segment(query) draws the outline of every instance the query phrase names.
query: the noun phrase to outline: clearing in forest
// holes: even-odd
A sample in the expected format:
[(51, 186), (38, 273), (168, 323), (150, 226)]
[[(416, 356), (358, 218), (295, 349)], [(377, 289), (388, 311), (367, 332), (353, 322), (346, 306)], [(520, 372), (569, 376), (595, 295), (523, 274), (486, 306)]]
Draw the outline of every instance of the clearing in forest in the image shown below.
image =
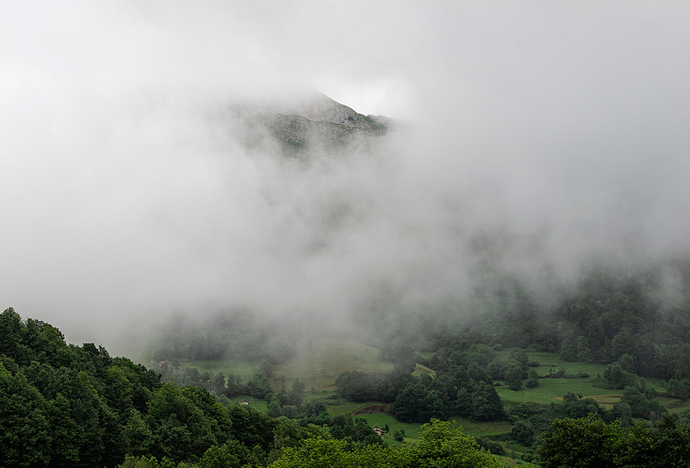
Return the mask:
[(284, 385), (289, 391), (295, 378), (305, 383), (306, 390), (310, 391), (312, 387), (318, 392), (335, 390), (335, 380), (343, 372), (356, 370), (360, 372), (390, 372), (393, 368), (393, 364), (379, 359), (378, 354), (378, 349), (350, 339), (320, 338), (314, 338), (306, 348), (299, 355), (285, 363), (275, 366), (270, 381), (272, 388), (277, 391)]

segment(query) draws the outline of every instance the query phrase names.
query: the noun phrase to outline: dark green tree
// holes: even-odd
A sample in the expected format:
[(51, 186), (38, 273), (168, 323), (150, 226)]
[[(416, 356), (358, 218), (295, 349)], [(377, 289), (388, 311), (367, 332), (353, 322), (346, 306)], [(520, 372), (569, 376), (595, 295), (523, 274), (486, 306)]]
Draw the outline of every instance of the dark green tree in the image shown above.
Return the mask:
[(521, 390), (523, 385), (522, 380), (522, 376), (521, 372), (512, 371), (505, 374), (504, 379), (508, 386), (512, 390), (517, 391)]
[(577, 360), (577, 341), (573, 338), (569, 337), (564, 339), (561, 345), (560, 355), (563, 360), (572, 362)]
[(523, 349), (517, 348), (513, 348), (510, 352), (510, 358), (516, 360), (522, 368), (522, 369), (526, 369), (529, 363), (529, 359), (526, 353)]
[(501, 420), (505, 415), (503, 408), (503, 403), (494, 388), (487, 384), (480, 384), (472, 394), (471, 398), (472, 400), (472, 419), (479, 420)]
[(623, 431), (617, 423), (607, 424), (602, 420), (591, 417), (579, 419), (557, 419), (552, 424), (552, 432), (546, 432), (541, 435), (544, 441), (537, 451), (542, 460), (541, 466), (545, 468), (584, 467), (615, 467), (621, 448), (621, 440), (623, 436)]
[(29, 384), (21, 369), (13, 376), (0, 362), (0, 462), (5, 466), (47, 466), (51, 458), (50, 444), (51, 440), (50, 431), (50, 423), (46, 416), (47, 405), (44, 398), (37, 389)]
[(514, 425), (511, 430), (511, 434), (514, 439), (518, 442), (522, 444), (527, 446), (531, 446), (534, 442), (536, 434), (535, 429), (529, 421), (517, 421)]
[(594, 362), (594, 356), (591, 351), (591, 348), (586, 336), (578, 336), (577, 345), (577, 360), (581, 362)]

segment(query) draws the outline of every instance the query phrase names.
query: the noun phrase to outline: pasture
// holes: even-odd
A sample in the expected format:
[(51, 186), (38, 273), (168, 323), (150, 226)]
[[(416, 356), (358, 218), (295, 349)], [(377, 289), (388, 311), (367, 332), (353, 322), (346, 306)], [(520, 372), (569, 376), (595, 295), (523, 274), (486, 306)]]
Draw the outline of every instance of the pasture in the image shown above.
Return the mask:
[(347, 371), (376, 372), (390, 372), (394, 364), (378, 359), (378, 349), (350, 339), (314, 338), (310, 348), (289, 361), (274, 367), (272, 375), (269, 380), (273, 389), (277, 391), (284, 385), (289, 389), (296, 377), (304, 383), (308, 392), (312, 387), (318, 392), (335, 390), (335, 379), (343, 372)]
[(234, 403), (241, 404), (242, 401), (246, 401), (248, 405), (263, 413), (267, 413), (267, 407), (268, 403), (264, 400), (259, 398), (255, 398), (249, 395), (240, 395), (229, 400)]
[(690, 410), (690, 400), (684, 400), (675, 398), (657, 397), (656, 400), (667, 409), (668, 412), (672, 414), (678, 414)]
[(608, 409), (614, 403), (618, 402), (621, 394), (621, 390), (605, 389), (592, 387), (591, 383), (592, 377), (581, 379), (553, 379), (551, 378), (539, 379), (539, 386), (532, 388), (523, 387), (520, 391), (510, 390), (502, 381), (500, 386), (495, 387), (506, 409), (515, 404), (531, 402), (543, 405), (549, 405), (552, 403), (559, 403), (565, 393), (570, 391), (585, 397), (591, 397)]

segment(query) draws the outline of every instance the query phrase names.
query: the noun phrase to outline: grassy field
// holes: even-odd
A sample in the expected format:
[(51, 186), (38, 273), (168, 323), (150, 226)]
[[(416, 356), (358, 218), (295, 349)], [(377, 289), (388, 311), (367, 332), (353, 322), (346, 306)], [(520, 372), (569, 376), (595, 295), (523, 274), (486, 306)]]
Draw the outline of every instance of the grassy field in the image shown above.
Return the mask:
[[(603, 373), (607, 365), (595, 363), (569, 362), (561, 360), (558, 354), (544, 352), (540, 352), (532, 350), (526, 350), (527, 355), (531, 361), (539, 362), (540, 367), (534, 368), (540, 376), (548, 375), (550, 367), (557, 371), (561, 367), (565, 368), (567, 374), (574, 374), (581, 372), (589, 374), (590, 378), (594, 378), (598, 373)], [(509, 356), (509, 350), (505, 350), (496, 354), (501, 359), (507, 359)]]
[[(398, 447), (408, 443), (418, 442), (421, 432), (422, 423), (402, 423), (389, 414), (383, 413), (377, 413), (361, 416), (373, 427), (383, 428), (388, 424), (389, 432), (383, 436), (385, 441), (392, 447)], [(503, 434), (508, 435), (511, 429), (510, 423), (506, 421), (474, 422), (463, 418), (455, 417), (449, 419), (460, 424), (465, 434), (477, 437), (495, 436)], [(532, 467), (536, 466), (526, 462), (508, 457), (504, 457), (496, 456), (506, 466), (512, 466), (517, 465), (519, 466)], [(508, 451), (523, 452), (528, 448), (515, 444), (513, 446), (504, 444)], [(393, 433), (397, 430), (403, 430), (405, 435), (404, 442), (398, 442), (393, 437)]]
[(268, 403), (265, 400), (252, 397), (248, 395), (240, 395), (229, 400), (233, 402), (240, 403), (246, 400), (248, 405), (264, 413), (267, 413), (267, 407)]
[[(526, 350), (529, 359), (540, 363), (540, 367), (534, 368), (540, 376), (548, 375), (550, 367), (557, 371), (561, 367), (565, 368), (567, 374), (575, 374), (579, 372), (587, 373), (590, 377), (587, 379), (578, 379), (576, 380), (591, 381), (598, 374), (603, 374), (608, 365), (596, 363), (569, 362), (561, 360), (558, 354), (544, 352), (540, 352), (532, 350)], [(657, 379), (646, 379), (647, 386), (653, 389), (657, 392), (664, 392), (664, 382)], [(496, 354), (503, 359), (508, 357), (509, 351), (502, 351)]]
[(433, 370), (425, 366), (418, 363), (415, 364), (415, 369), (412, 374), (414, 376), (419, 376), (425, 374), (430, 375), (433, 379), (436, 375), (436, 372)]
[[(460, 417), (450, 417), (449, 419), (459, 424), (462, 428), (464, 433), (472, 436), (481, 437), (510, 433), (511, 427), (509, 421), (494, 421), (476, 422)], [(418, 439), (421, 432), (422, 423), (404, 423), (397, 420), (391, 415), (387, 413), (377, 413), (368, 415), (358, 416), (365, 418), (369, 423), (373, 427), (377, 426), (382, 429), (388, 423), (391, 434), (397, 430), (405, 430), (405, 441), (414, 441)]]
[(514, 391), (510, 389), (502, 383), (501, 386), (495, 387), (507, 410), (512, 404), (532, 402), (544, 405), (549, 405), (552, 403), (559, 403), (565, 393), (569, 391), (588, 397), (594, 398), (598, 402), (608, 408), (614, 403), (619, 401), (621, 394), (621, 390), (612, 390), (592, 387), (591, 382), (592, 378), (580, 379), (539, 379), (539, 383), (538, 387), (530, 388), (524, 387), (519, 391)]
[(464, 433), (474, 436), (479, 437), (493, 436), (501, 434), (510, 433), (511, 429), (511, 424), (507, 421), (473, 421), (459, 417), (453, 416), (449, 419), (455, 421), (461, 425)]
[[(520, 391), (512, 391), (501, 382), (501, 386), (495, 387), (507, 410), (516, 403), (532, 402), (544, 405), (548, 405), (561, 401), (564, 394), (569, 391), (587, 398), (592, 398), (604, 408), (609, 409), (621, 399), (621, 390), (597, 388), (592, 386), (592, 382), (598, 373), (602, 375), (607, 366), (603, 364), (593, 363), (569, 362), (561, 360), (557, 354), (527, 350), (527, 354), (530, 360), (539, 362), (541, 366), (533, 368), (539, 376), (548, 376), (550, 368), (556, 371), (561, 367), (565, 368), (566, 374), (576, 374), (580, 372), (589, 374), (589, 378), (567, 379), (555, 379), (543, 378), (539, 379), (539, 386), (534, 388), (523, 387)], [(509, 350), (505, 350), (497, 353), (497, 357), (501, 359), (508, 358)], [(662, 391), (659, 382), (649, 381), (648, 384)]]
[(507, 467), (519, 466), (521, 467), (530, 468), (535, 467), (533, 468), (538, 468), (538, 466), (531, 463), (526, 462), (522, 460), (518, 460), (507, 456), (498, 456), (494, 456)]
[(667, 398), (659, 397), (655, 399), (666, 408), (668, 412), (674, 414), (681, 413), (685, 411), (690, 410), (690, 400), (684, 400), (673, 398)]
[(361, 343), (355, 340), (318, 338), (312, 340), (312, 345), (310, 349), (288, 362), (275, 367), (270, 382), (273, 389), (277, 391), (283, 384), (289, 389), (296, 377), (305, 383), (308, 392), (313, 387), (317, 392), (324, 391), (331, 391), (335, 389), (335, 380), (342, 372), (355, 370), (365, 372), (390, 372), (394, 364), (378, 359), (378, 349)]
[(389, 445), (396, 446), (401, 446), (405, 442), (397, 442), (392, 436), (395, 431), (400, 430), (404, 431), (405, 438), (404, 440), (406, 443), (418, 441), (422, 424), (416, 423), (404, 423), (399, 421), (389, 414), (385, 413), (376, 413), (367, 415), (359, 416), (365, 418), (372, 427), (384, 428), (387, 423), (389, 427), (389, 433), (384, 435), (384, 438)]

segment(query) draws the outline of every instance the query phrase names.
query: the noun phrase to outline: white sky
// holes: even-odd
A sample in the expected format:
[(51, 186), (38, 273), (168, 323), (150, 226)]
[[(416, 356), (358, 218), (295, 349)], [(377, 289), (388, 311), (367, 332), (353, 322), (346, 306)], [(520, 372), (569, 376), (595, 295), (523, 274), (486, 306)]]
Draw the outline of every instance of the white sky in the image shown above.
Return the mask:
[[(0, 293), (1, 305), (60, 327), (74, 342), (95, 341), (112, 347), (132, 324), (154, 322), (175, 311), (201, 314), (206, 308), (245, 305), (270, 315), (307, 312), (344, 317), (375, 283), (387, 282), (407, 291), (408, 304), (461, 293), (473, 283), (471, 239), (479, 233), (503, 233), (512, 239), (501, 258), (502, 267), (539, 281), (547, 263), (566, 279), (577, 271), (577, 262), (598, 252), (644, 258), (688, 253), (690, 234), (690, 60), (690, 6), (685, 2), (417, 2), (413, 1), (193, 2), (3, 2), (0, 17)], [(284, 94), (300, 86), (312, 86), (364, 114), (383, 114), (402, 120), (410, 131), (391, 139), (376, 155), (366, 154), (341, 165), (326, 161), (306, 171), (278, 162), (270, 153), (248, 154), (209, 116), (233, 99)]]

